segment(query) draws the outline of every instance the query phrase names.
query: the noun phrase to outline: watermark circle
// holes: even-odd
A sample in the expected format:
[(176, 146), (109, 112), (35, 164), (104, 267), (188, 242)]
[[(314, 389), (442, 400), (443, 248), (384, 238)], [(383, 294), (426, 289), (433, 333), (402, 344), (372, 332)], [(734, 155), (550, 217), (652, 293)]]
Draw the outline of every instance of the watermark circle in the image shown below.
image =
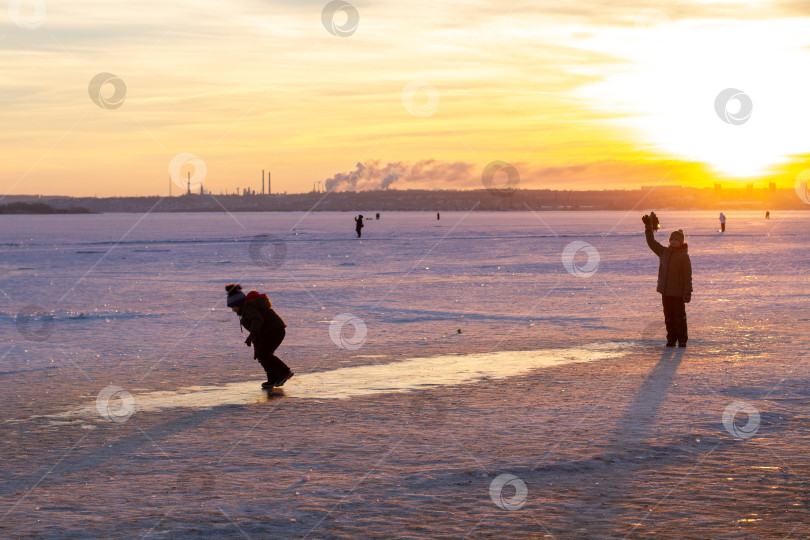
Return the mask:
[[(348, 350), (356, 350), (362, 347), (367, 335), (367, 327), (363, 320), (353, 314), (347, 313), (342, 313), (335, 317), (331, 322), (329, 326), (329, 334), (332, 341), (338, 348)], [(350, 336), (346, 331), (348, 327), (352, 327), (353, 331)]]
[[(760, 423), (760, 412), (754, 407), (746, 402), (736, 401), (726, 407), (722, 416), (722, 421), (725, 428), (733, 437), (743, 439), (751, 438), (758, 430)], [(738, 414), (742, 413), (747, 415), (747, 421), (745, 425), (740, 425), (735, 421)]]
[(806, 204), (810, 204), (810, 189), (808, 186), (810, 183), (810, 169), (805, 169), (798, 175), (794, 183), (795, 190), (799, 198)]
[(129, 392), (118, 386), (110, 386), (103, 388), (99, 393), (96, 400), (96, 407), (101, 417), (109, 421), (120, 423), (126, 422), (134, 412), (135, 408), (135, 401), (133, 397)]
[(16, 316), (15, 323), (17, 330), (23, 338), (30, 341), (43, 342), (49, 338), (53, 329), (53, 315), (40, 306), (33, 305), (29, 305), (22, 308)]
[(171, 180), (178, 186), (191, 192), (198, 191), (205, 179), (207, 172), (207, 167), (204, 161), (194, 154), (184, 152), (178, 154), (171, 159), (168, 169)]
[[(489, 489), (490, 497), (497, 507), (503, 510), (518, 510), (525, 505), (528, 494), (527, 486), (523, 480), (512, 474), (504, 473), (496, 477), (491, 483)], [(505, 496), (504, 491), (507, 487), (514, 489), (514, 494), (509, 497)]]
[(273, 269), (279, 268), (285, 260), (287, 251), (286, 244), (282, 239), (272, 235), (267, 234), (255, 236), (251, 241), (249, 247), (249, 257), (256, 266)]
[[(486, 166), (482, 173), (482, 183), (491, 194), (502, 197), (508, 197), (513, 195), (516, 191), (520, 182), (520, 177), (519, 173), (515, 167), (508, 163), (503, 161), (493, 161)], [(506, 181), (505, 186), (495, 186), (495, 180), (496, 175), (501, 176), (506, 175)]]
[[(321, 18), (323, 26), (327, 31), (333, 35), (340, 37), (346, 37), (350, 36), (357, 30), (359, 23), (359, 14), (356, 8), (349, 3), (342, 0), (332, 0), (325, 5), (322, 11)], [(340, 25), (336, 19), (339, 13), (345, 16), (345, 21)]]
[[(572, 241), (564, 249), (562, 255), (562, 263), (565, 269), (572, 275), (582, 278), (588, 278), (595, 274), (598, 269), (600, 261), (600, 256), (598, 251), (595, 247), (588, 243), (583, 241)], [(575, 260), (579, 253), (583, 253), (587, 256), (587, 260), (583, 265), (578, 265)]]
[[(17, 26), (27, 29), (35, 29), (43, 24), (47, 11), (45, 2), (41, 0), (12, 0), (8, 6), (8, 12), (11, 19)], [(32, 8), (32, 12), (25, 16), (22, 11), (29, 6)]]
[[(431, 117), (437, 111), (440, 98), (439, 93), (433, 85), (423, 81), (412, 81), (403, 88), (401, 97), (403, 106), (411, 115), (423, 118)], [(423, 94), (427, 97), (424, 103), (417, 103), (417, 96)]]
[[(127, 90), (125, 82), (119, 77), (110, 73), (103, 72), (94, 76), (91, 80), (88, 86), (88, 93), (92, 101), (98, 106), (104, 109), (117, 109), (123, 104), (126, 96)], [(112, 96), (105, 97), (102, 91), (105, 85), (111, 85), (114, 91)]]
[[(719, 93), (715, 100), (714, 106), (716, 113), (720, 119), (729, 124), (734, 125), (741, 125), (747, 122), (752, 113), (753, 105), (752, 99), (742, 91), (734, 88), (727, 88)], [(733, 102), (739, 103), (739, 109), (735, 111), (729, 109), (729, 105)]]

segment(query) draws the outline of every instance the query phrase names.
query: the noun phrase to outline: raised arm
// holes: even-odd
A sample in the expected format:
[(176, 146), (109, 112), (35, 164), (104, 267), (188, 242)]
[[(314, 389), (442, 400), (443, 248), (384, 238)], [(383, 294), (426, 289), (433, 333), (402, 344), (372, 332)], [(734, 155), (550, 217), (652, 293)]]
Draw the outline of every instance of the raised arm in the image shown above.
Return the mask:
[(641, 218), (645, 225), (645, 235), (647, 243), (649, 247), (656, 255), (660, 257), (664, 250), (664, 246), (655, 240), (650, 218), (650, 217), (646, 215)]

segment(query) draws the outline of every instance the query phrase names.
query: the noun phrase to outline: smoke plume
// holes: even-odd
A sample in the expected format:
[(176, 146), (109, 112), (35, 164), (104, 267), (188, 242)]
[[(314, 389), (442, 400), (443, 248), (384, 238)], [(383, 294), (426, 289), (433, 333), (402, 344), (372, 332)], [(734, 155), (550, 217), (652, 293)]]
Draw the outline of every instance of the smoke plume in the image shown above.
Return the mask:
[(353, 170), (348, 172), (338, 173), (325, 181), (325, 187), (327, 191), (363, 191), (387, 189), (393, 186), (398, 187), (402, 184), (409, 183), (420, 184), (420, 187), (433, 188), (454, 187), (466, 187), (457, 185), (475, 186), (477, 179), (473, 164), (461, 162), (448, 163), (436, 161), (434, 158), (413, 163), (401, 162), (390, 162), (384, 165), (379, 160), (373, 160), (362, 163), (358, 162)]

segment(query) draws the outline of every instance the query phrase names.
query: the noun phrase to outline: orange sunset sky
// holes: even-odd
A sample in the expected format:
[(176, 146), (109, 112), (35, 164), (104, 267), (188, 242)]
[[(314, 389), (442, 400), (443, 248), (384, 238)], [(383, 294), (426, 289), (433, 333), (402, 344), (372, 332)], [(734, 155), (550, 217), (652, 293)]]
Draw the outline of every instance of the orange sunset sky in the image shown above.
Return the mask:
[(273, 192), (305, 192), (317, 185), (338, 189), (414, 188), (445, 189), (480, 188), (483, 168), (496, 159), (516, 166), (522, 188), (586, 189), (629, 188), (660, 183), (705, 186), (714, 183), (792, 186), (797, 175), (810, 166), (810, 85), (810, 4), (805, 1), (510, 1), (363, 1), (261, 0), (11, 1), (1, 13), (2, 164), (0, 194), (95, 195), (167, 195), (171, 181), (191, 174), (214, 194), (246, 187), (261, 190), (261, 169), (272, 171)]

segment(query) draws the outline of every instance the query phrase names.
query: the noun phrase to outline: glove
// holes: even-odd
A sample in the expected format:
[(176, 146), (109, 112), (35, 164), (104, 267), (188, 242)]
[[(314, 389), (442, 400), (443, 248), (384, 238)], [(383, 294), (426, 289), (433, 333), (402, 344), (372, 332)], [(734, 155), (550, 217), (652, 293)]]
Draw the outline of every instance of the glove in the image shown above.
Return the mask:
[(254, 339), (254, 336), (251, 332), (246, 339), (245, 342), (247, 346), (251, 346)]
[(648, 216), (650, 215), (644, 215), (642, 218), (642, 220), (645, 226), (645, 229), (651, 229), (651, 218)]
[(685, 303), (689, 303), (691, 300), (691, 293), (686, 293), (683, 298), (683, 300)]

